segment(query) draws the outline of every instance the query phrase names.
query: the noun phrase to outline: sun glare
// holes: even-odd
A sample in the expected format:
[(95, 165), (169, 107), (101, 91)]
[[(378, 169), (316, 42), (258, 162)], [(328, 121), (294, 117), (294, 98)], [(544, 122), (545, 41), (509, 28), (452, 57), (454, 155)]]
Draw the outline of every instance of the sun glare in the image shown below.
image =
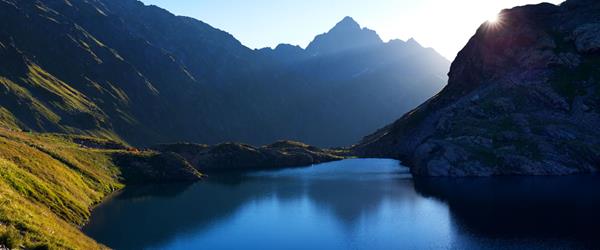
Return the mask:
[(495, 13), (496, 14), (491, 15), (488, 19), (487, 21), (491, 24), (495, 24), (498, 23), (499, 19), (499, 14)]

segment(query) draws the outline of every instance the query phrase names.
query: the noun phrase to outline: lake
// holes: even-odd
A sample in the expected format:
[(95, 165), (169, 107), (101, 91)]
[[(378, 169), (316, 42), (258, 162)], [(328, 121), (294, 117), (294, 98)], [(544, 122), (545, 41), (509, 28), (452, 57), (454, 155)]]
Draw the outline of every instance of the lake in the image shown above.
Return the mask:
[(557, 249), (600, 248), (600, 176), (540, 177), (513, 177), (458, 179), (434, 178), (412, 178), (407, 168), (397, 161), (384, 159), (353, 159), (302, 168), (224, 176), (211, 176), (207, 180), (192, 184), (161, 185), (128, 187), (95, 209), (90, 223), (83, 228), (84, 232), (99, 242), (116, 249), (390, 249)]

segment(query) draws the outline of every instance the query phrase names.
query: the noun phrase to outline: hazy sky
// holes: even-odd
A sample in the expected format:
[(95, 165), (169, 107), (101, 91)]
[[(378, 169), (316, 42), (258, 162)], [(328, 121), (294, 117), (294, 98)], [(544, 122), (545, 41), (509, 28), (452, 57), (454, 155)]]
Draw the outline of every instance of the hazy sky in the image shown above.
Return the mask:
[(404, 40), (413, 37), (426, 47), (432, 47), (449, 59), (452, 60), (473, 34), (479, 25), (503, 9), (519, 5), (544, 2), (559, 3), (564, 0), (549, 0), (545, 1), (535, 0), (141, 0), (147, 4), (155, 4), (176, 14), (193, 17), (232, 34), (245, 45), (251, 48), (273, 47), (280, 43), (288, 43), (305, 47), (316, 35), (326, 32), (345, 16), (351, 16), (363, 26), (377, 31), (384, 40), (399, 38)]

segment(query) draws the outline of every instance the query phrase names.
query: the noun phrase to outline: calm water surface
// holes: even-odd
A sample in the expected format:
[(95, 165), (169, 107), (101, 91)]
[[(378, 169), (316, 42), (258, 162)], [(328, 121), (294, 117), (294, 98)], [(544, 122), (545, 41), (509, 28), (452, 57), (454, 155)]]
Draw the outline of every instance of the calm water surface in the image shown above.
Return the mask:
[(101, 243), (116, 249), (390, 249), (564, 249), (600, 247), (600, 178), (596, 176), (550, 177), (519, 177), (484, 179), (412, 179), (407, 169), (394, 160), (368, 159), (342, 161), (303, 168), (225, 177), (214, 176), (205, 181), (194, 184), (130, 187), (94, 210), (91, 222), (84, 228), (84, 232)]

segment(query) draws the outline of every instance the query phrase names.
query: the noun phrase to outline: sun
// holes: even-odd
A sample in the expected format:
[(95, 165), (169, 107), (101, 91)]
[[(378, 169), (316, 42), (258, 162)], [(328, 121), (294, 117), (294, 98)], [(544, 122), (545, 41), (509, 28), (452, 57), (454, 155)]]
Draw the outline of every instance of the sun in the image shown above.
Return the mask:
[(495, 13), (489, 17), (487, 21), (487, 22), (491, 24), (495, 24), (499, 22), (500, 18), (498, 13)]

